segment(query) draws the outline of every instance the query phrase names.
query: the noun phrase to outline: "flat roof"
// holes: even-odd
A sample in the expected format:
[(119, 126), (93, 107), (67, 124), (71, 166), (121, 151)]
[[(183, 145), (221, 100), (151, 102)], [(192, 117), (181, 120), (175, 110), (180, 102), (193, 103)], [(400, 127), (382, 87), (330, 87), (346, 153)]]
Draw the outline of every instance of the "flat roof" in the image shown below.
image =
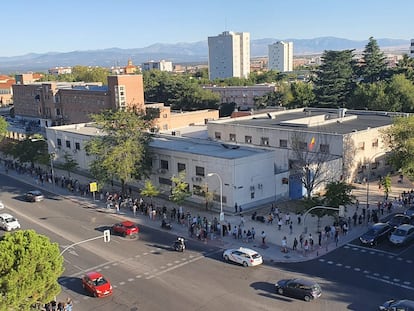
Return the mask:
[(215, 157), (226, 159), (236, 159), (274, 151), (269, 149), (253, 148), (216, 142), (204, 140), (170, 136), (154, 136), (150, 144), (151, 147), (161, 149), (194, 154)]
[(324, 133), (347, 134), (357, 131), (362, 131), (371, 128), (375, 128), (392, 125), (393, 121), (393, 117), (407, 115), (409, 114), (376, 111), (354, 110), (346, 110), (343, 118), (339, 117), (339, 109), (333, 109), (302, 108), (304, 109), (297, 109), (274, 112), (270, 112), (261, 114), (256, 114), (249, 116), (224, 120), (210, 121), (210, 123), (227, 124), (242, 126), (293, 130), (294, 129), (301, 129), (308, 132), (312, 131)]

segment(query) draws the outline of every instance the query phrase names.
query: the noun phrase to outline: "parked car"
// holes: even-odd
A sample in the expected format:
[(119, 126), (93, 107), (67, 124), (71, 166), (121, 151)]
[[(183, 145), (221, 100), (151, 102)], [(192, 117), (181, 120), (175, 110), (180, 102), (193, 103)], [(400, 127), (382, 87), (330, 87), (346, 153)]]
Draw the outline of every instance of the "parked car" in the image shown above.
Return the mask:
[(406, 215), (412, 218), (414, 218), (414, 206), (412, 206), (408, 208), (404, 213)]
[(231, 261), (242, 265), (246, 267), (259, 265), (263, 263), (263, 259), (261, 255), (255, 251), (251, 249), (241, 247), (237, 249), (228, 249), (223, 252), (223, 257), (225, 261)]
[(377, 223), (373, 225), (372, 225), (368, 231), (367, 232), (360, 236), (360, 242), (365, 245), (373, 246), (387, 239), (390, 235), (393, 229), (393, 227), (387, 223)]
[(124, 222), (114, 224), (112, 227), (112, 233), (121, 235), (125, 237), (128, 236), (134, 236), (138, 235), (139, 231), (139, 230), (138, 226), (134, 223), (130, 221), (122, 221)]
[(409, 224), (411, 220), (412, 219), (408, 216), (404, 214), (402, 214), (398, 213), (400, 214), (395, 214), (388, 222), (389, 225), (395, 229), (396, 228), (402, 224)]
[(11, 231), (16, 229), (20, 229), (20, 224), (16, 218), (11, 215), (6, 213), (2, 213), (1, 215), (0, 213), (0, 225), (3, 230), (7, 231)]
[(89, 293), (95, 297), (103, 297), (108, 296), (112, 294), (112, 286), (109, 281), (109, 280), (104, 277), (103, 275), (98, 272), (88, 272), (82, 279), (82, 287)]
[(412, 300), (402, 299), (404, 300), (392, 300), (386, 301), (383, 305), (379, 306), (379, 310), (384, 311), (410, 311), (414, 310), (414, 301)]
[(26, 201), (31, 202), (38, 202), (43, 201), (44, 197), (44, 195), (38, 190), (31, 190), (26, 193), (25, 196), (24, 195)]
[(275, 285), (277, 294), (293, 297), (302, 299), (306, 301), (310, 301), (320, 297), (322, 293), (321, 288), (317, 282), (313, 280), (309, 279), (299, 278), (292, 279), (285, 279), (278, 281)]
[(414, 226), (409, 224), (402, 224), (394, 230), (389, 239), (390, 242), (395, 245), (402, 245), (407, 244), (412, 241), (414, 240)]

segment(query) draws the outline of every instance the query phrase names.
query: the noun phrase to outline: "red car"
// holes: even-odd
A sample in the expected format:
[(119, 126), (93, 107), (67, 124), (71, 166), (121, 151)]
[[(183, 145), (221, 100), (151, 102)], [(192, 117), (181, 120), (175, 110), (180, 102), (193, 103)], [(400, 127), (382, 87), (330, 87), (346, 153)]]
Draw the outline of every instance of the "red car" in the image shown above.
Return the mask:
[(126, 236), (134, 236), (138, 235), (139, 229), (136, 224), (130, 221), (122, 221), (124, 222), (114, 224), (112, 227), (112, 233), (115, 234), (119, 234), (125, 237)]
[(112, 287), (109, 281), (103, 275), (98, 272), (88, 272), (82, 279), (82, 286), (87, 292), (91, 294), (95, 297), (103, 297), (108, 296), (112, 294)]

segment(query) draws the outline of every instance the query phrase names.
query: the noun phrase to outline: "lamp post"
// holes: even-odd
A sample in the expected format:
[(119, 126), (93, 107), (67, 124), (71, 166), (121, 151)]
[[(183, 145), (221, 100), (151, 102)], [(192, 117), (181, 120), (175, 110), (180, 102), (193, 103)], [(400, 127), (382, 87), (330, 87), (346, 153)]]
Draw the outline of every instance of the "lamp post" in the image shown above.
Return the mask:
[[(218, 177), (220, 185), (220, 215), (219, 219), (221, 223), (222, 222), (224, 221), (223, 204), (223, 184), (221, 176), (217, 173), (208, 173), (207, 176), (210, 177), (214, 175)], [(222, 227), (221, 229), (222, 233), (222, 237), (224, 235), (224, 231)]]
[(54, 172), (53, 161), (56, 155), (53, 151), (52, 153), (49, 154), (50, 158), (51, 172), (52, 176), (52, 180), (53, 188), (55, 188), (55, 176)]
[(385, 154), (385, 152), (381, 152), (374, 154), (369, 160), (367, 164), (367, 185), (366, 202), (366, 207), (368, 210), (369, 206), (369, 192), (370, 182), (371, 168), (371, 164), (372, 160), (376, 158), (378, 156)]

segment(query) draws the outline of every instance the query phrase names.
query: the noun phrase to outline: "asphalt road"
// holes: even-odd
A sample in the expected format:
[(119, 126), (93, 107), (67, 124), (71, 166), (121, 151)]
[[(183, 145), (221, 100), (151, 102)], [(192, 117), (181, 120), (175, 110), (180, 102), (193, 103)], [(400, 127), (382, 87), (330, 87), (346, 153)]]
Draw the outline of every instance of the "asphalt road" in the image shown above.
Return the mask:
[[(152, 229), (143, 223), (139, 224), (141, 232), (138, 240), (111, 235), (111, 243), (105, 243), (99, 239), (75, 246), (64, 253), (65, 270), (59, 281), (63, 290), (58, 298), (63, 300), (68, 296), (74, 300), (74, 310), (227, 310), (364, 310), (373, 310), (388, 297), (413, 297), (413, 283), (403, 283), (414, 279), (409, 267), (414, 254), (412, 247), (400, 256), (383, 255), (378, 251), (372, 253), (359, 247), (348, 245), (310, 262), (291, 264), (263, 265), (259, 267), (247, 268), (222, 262), (221, 249), (193, 240), (187, 242), (187, 251), (183, 253), (172, 252), (170, 246), (175, 237), (168, 232)], [(2, 175), (0, 179), (0, 198), (7, 206), (6, 211), (16, 216), (24, 229), (32, 228), (60, 244), (61, 248), (79, 241), (103, 235), (103, 230), (119, 220), (119, 216), (83, 207), (46, 192), (46, 199), (40, 203), (29, 203), (22, 201), (22, 195), (33, 188)], [(274, 290), (274, 282), (280, 279), (303, 275), (314, 277), (321, 285), (323, 292), (322, 298), (310, 303), (277, 295)], [(114, 294), (110, 297), (99, 299), (89, 297), (82, 289), (80, 279), (84, 272), (98, 270), (109, 278), (114, 287)]]

